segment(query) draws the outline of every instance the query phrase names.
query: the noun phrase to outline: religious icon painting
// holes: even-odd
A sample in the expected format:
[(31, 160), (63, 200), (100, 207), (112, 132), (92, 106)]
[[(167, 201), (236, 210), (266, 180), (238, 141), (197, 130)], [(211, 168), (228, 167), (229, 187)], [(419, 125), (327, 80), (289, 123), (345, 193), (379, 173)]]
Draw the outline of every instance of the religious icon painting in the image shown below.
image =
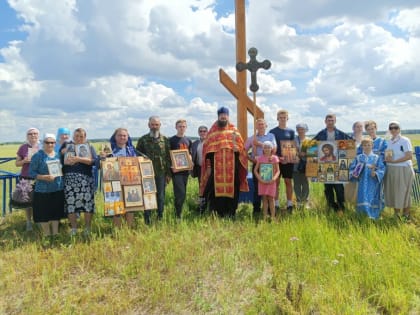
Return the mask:
[(155, 182), (153, 177), (149, 178), (147, 178), (143, 177), (143, 185), (144, 193), (149, 193), (156, 192), (156, 187)]
[(152, 177), (154, 176), (153, 165), (151, 160), (143, 160), (141, 161), (140, 162), (140, 167), (141, 173), (143, 177)]
[(91, 152), (89, 143), (82, 143), (84, 144), (79, 144), (75, 145), (75, 151), (77, 156), (80, 157), (87, 158), (91, 158)]
[(121, 192), (116, 192), (113, 191), (109, 192), (105, 192), (104, 195), (105, 202), (114, 202), (121, 201)]
[(273, 164), (271, 163), (261, 163), (259, 167), (260, 167), (259, 172), (260, 175), (263, 181), (268, 181), (272, 180), (273, 176)]
[(336, 163), (338, 162), (337, 153), (337, 146), (335, 141), (321, 141), (319, 142), (318, 151), (318, 162), (321, 163)]
[(339, 170), (347, 170), (348, 168), (348, 161), (349, 160), (340, 158), (339, 161)]
[(63, 176), (62, 170), (62, 166), (60, 162), (60, 160), (50, 160), (46, 162), (48, 170), (49, 175), (51, 175), (55, 177)]
[(307, 177), (311, 177), (316, 178), (318, 175), (318, 164), (317, 162), (312, 159), (314, 158), (308, 158), (307, 160), (305, 172), (305, 176)]
[(104, 205), (104, 216), (111, 216), (125, 214), (125, 212), (124, 203), (121, 201), (117, 201), (115, 202), (105, 202)]
[(392, 160), (393, 158), (393, 150), (391, 149), (387, 149), (386, 151), (385, 149), (384, 156), (385, 160)]
[(66, 151), (64, 154), (64, 163), (65, 165), (69, 165), (71, 164), (70, 160), (71, 158), (76, 156), (76, 153), (72, 151)]
[(105, 181), (114, 181), (119, 180), (119, 165), (116, 158), (108, 158), (104, 161), (101, 161), (102, 175), (102, 180)]
[(141, 179), (139, 166), (138, 161), (136, 157), (119, 157), (118, 160), (119, 164), (120, 178), (121, 185), (132, 185), (141, 184)]
[(118, 181), (112, 181), (111, 183), (112, 187), (112, 191), (116, 192), (118, 191), (119, 193), (122, 189), (121, 188), (121, 183)]
[(365, 163), (358, 161), (356, 164), (356, 165), (351, 174), (353, 176), (351, 177), (358, 178), (360, 176), (365, 166)]
[(113, 188), (111, 182), (104, 182), (102, 186), (103, 188), (103, 192), (105, 193), (114, 191), (113, 190)]
[(157, 203), (156, 194), (154, 193), (150, 193), (148, 194), (144, 194), (144, 206), (145, 210), (148, 210), (157, 209)]
[(299, 161), (298, 156), (298, 152), (296, 144), (297, 143), (293, 140), (282, 140), (281, 142), (280, 140), (281, 150), (281, 155), (286, 163), (296, 163)]
[(103, 154), (108, 155), (112, 154), (112, 150), (110, 144), (108, 143), (104, 143), (102, 144), (101, 145), (99, 151), (100, 152), (105, 153)]
[(135, 207), (142, 206), (143, 204), (143, 198), (142, 189), (141, 185), (131, 185), (129, 186), (123, 186), (124, 195), (124, 199), (125, 205), (127, 208), (131, 207)]
[(172, 163), (172, 167), (175, 171), (179, 171), (192, 170), (193, 166), (193, 164), (188, 149), (181, 149), (179, 150), (171, 150), (170, 152)]
[(349, 180), (349, 177), (348, 170), (339, 170), (339, 176), (338, 180), (341, 181), (343, 181), (344, 182)]
[(306, 152), (306, 156), (307, 158), (314, 157), (318, 157), (318, 141), (314, 140), (310, 140), (307, 142), (303, 141), (302, 147), (305, 145), (304, 149), (301, 149)]

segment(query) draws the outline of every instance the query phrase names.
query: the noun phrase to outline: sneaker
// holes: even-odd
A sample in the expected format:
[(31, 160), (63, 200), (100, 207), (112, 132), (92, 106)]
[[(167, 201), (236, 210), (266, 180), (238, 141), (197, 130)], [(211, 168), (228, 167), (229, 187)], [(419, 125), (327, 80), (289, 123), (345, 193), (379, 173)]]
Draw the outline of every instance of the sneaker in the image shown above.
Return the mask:
[(77, 234), (77, 229), (73, 229), (73, 227), (70, 232), (70, 236), (76, 236)]
[(290, 206), (287, 206), (287, 212), (288, 214), (292, 214), (293, 210), (294, 207), (292, 205), (288, 205)]
[(26, 231), (32, 231), (33, 229), (32, 222), (31, 221), (27, 221), (26, 224)]

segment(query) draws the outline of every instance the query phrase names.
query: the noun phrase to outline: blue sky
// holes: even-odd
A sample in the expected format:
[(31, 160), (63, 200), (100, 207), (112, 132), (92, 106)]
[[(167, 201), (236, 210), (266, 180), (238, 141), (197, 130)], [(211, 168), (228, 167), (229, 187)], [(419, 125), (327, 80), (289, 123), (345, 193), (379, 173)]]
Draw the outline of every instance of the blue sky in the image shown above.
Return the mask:
[[(236, 124), (236, 101), (219, 82), (218, 72), (221, 67), (235, 79), (234, 1), (192, 0), (158, 0), (84, 1), (4, 0), (0, 2), (0, 120), (0, 141), (23, 141), (27, 127), (37, 126), (42, 132), (54, 132), (60, 127), (87, 128), (89, 138), (108, 138), (116, 127), (126, 127), (134, 137), (147, 133), (147, 117), (157, 114), (161, 116), (163, 132), (167, 135), (175, 134), (174, 122), (180, 118), (188, 119), (188, 135), (197, 136), (197, 127), (202, 124), (210, 125), (215, 121), (217, 108), (224, 104), (231, 109), (231, 118)], [(337, 127), (349, 132), (354, 121), (374, 119), (383, 131), (390, 120), (400, 120), (403, 129), (418, 129), (417, 113), (420, 109), (420, 77), (418, 52), (420, 48), (420, 2), (412, 0), (333, 1), (301, 0), (246, 0), (247, 48), (258, 47), (258, 60), (268, 59), (273, 63), (270, 71), (259, 71), (257, 101), (263, 110), (270, 129), (276, 126), (276, 111), (283, 107), (290, 112), (289, 126), (293, 128), (298, 122), (307, 122), (312, 134), (324, 127), (324, 115), (330, 112), (337, 113)]]

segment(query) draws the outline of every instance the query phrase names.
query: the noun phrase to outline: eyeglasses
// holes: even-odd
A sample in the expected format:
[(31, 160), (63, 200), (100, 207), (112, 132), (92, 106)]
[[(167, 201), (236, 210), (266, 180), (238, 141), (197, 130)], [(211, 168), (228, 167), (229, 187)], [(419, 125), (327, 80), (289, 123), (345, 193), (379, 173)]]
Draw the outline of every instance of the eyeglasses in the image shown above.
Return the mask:
[(390, 125), (389, 130), (397, 130), (400, 128), (397, 126), (391, 126)]
[(38, 133), (27, 133), (27, 135), (38, 135)]
[(55, 141), (44, 141), (44, 143), (48, 145), (52, 145), (56, 143)]
[(199, 130), (199, 132), (207, 132), (207, 130)]

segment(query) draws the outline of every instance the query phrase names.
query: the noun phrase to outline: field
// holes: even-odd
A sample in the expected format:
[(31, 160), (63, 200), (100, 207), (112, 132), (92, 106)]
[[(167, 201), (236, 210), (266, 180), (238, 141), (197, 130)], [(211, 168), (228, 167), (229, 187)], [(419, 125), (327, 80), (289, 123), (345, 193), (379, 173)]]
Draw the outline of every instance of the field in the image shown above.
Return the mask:
[[(241, 204), (235, 220), (222, 220), (208, 213), (200, 216), (196, 211), (197, 182), (190, 180), (182, 222), (174, 220), (172, 185), (168, 185), (164, 219), (149, 226), (144, 225), (141, 213), (137, 215), (135, 229), (114, 229), (110, 220), (102, 217), (102, 195), (97, 195), (97, 213), (94, 218), (92, 235), (89, 239), (80, 234), (70, 239), (68, 224), (63, 220), (59, 238), (47, 244), (42, 239), (39, 231), (25, 232), (24, 216), (21, 210), (7, 215), (0, 224), (0, 293), (0, 314), (420, 314), (420, 208), (417, 203), (413, 208), (413, 223), (404, 224), (394, 218), (391, 209), (386, 209), (381, 220), (374, 222), (358, 215), (350, 208), (341, 219), (327, 211), (321, 184), (311, 185), (312, 209), (300, 210), (276, 222), (269, 223), (253, 217), (250, 204)], [(17, 146), (0, 146), (2, 156), (14, 156)], [(10, 163), (1, 169), (15, 170)], [(418, 145), (418, 138), (412, 141)]]

